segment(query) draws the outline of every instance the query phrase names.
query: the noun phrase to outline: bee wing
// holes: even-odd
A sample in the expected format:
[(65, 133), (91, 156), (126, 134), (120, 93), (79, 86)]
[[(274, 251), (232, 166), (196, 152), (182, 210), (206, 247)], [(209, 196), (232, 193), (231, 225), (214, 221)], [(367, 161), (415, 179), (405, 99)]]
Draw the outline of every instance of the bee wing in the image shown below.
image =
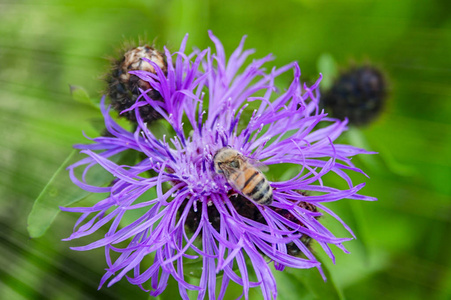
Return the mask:
[(269, 170), (268, 166), (258, 160), (251, 158), (247, 158), (247, 161), (252, 165), (263, 172), (265, 172)]
[[(238, 191), (239, 191), (244, 187), (245, 183), (245, 177), (243, 176), (237, 176), (235, 180), (230, 180), (230, 174), (237, 172), (236, 168), (231, 167), (227, 164), (223, 164), (221, 168), (222, 170), (225, 174), (228, 182), (232, 187), (234, 189)], [(237, 158), (242, 161), (240, 162), (243, 164), (247, 164), (247, 160), (246, 157), (239, 155)], [(238, 171), (240, 173), (243, 171), (239, 170)]]
[(241, 194), (242, 194), (241, 191), (245, 183), (244, 178), (244, 176), (239, 176), (236, 181), (230, 180), (228, 180), (228, 182), (232, 187), (235, 191), (237, 191)]

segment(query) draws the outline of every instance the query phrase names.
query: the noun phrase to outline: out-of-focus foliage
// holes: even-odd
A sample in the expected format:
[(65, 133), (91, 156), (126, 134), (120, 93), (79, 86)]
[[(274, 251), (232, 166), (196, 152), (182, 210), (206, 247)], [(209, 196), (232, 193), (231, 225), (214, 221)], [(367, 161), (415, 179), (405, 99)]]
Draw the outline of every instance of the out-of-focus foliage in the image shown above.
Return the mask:
[[(89, 136), (98, 135), (98, 114), (89, 101), (74, 101), (69, 86), (83, 86), (95, 103), (100, 97), (105, 84), (99, 79), (108, 69), (107, 56), (112, 56), (124, 40), (146, 38), (160, 49), (164, 45), (175, 51), (186, 32), (190, 34), (188, 47), (211, 45), (206, 34), (209, 28), (220, 38), (229, 54), (237, 45), (242, 35), (248, 34), (247, 48), (257, 48), (256, 58), (271, 52), (277, 57), (273, 64), (278, 66), (298, 60), (305, 80), (311, 82), (318, 77), (318, 60), (324, 54), (330, 55), (341, 68), (369, 61), (385, 70), (390, 83), (390, 99), (384, 115), (368, 127), (343, 137), (343, 141), (366, 144), (370, 149), (382, 153), (373, 159), (356, 158), (355, 163), (365, 169), (370, 177), (363, 194), (379, 197), (379, 201), (372, 203), (343, 201), (329, 204), (356, 232), (358, 239), (345, 244), (352, 254), (346, 255), (337, 250), (336, 266), (324, 259), (333, 283), (325, 284), (325, 290), (337, 287), (338, 292), (330, 292), (330, 300), (343, 296), (347, 299), (451, 299), (451, 183), (451, 23), (446, 1), (399, 0), (329, 1), (324, 0), (258, 1), (233, 0), (113, 1), (6, 0), (0, 3), (0, 233), (0, 299), (147, 299), (147, 294), (125, 281), (96, 291), (105, 266), (103, 251), (77, 252), (67, 249), (76, 243), (61, 242), (70, 233), (77, 216), (61, 212), (46, 235), (38, 239), (28, 239), (27, 217), (36, 198), (71, 151), (72, 144), (85, 142), (82, 131)], [(305, 286), (314, 270), (306, 270), (306, 274), (281, 273), (280, 299), (324, 299), (329, 296), (315, 293), (316, 286)], [(230, 298), (239, 297), (235, 290), (231, 285)], [(335, 234), (346, 236), (337, 225)], [(282, 89), (288, 85), (288, 80), (278, 83)], [(325, 217), (322, 221), (334, 226), (333, 221)], [(367, 180), (362, 176), (355, 176), (356, 182)], [(256, 290), (252, 299), (261, 299)]]

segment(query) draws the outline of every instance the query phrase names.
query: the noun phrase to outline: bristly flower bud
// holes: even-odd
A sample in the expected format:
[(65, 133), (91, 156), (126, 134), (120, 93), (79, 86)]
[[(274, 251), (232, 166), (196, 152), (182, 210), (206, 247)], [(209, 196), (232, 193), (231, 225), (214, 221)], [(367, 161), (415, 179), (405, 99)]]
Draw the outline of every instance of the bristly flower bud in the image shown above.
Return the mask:
[(380, 114), (385, 104), (387, 93), (387, 85), (384, 76), (380, 70), (372, 66), (364, 66), (362, 67), (354, 67), (342, 73), (335, 81), (330, 90), (325, 93), (321, 100), (323, 106), (330, 110), (331, 114), (335, 117), (341, 119), (348, 118), (350, 124), (357, 125), (367, 125)]
[[(112, 68), (106, 79), (108, 86), (107, 94), (110, 97), (113, 108), (120, 113), (120, 112), (133, 106), (140, 95), (139, 89), (146, 90), (152, 89), (146, 94), (154, 100), (162, 100), (161, 96), (159, 92), (151, 88), (150, 84), (137, 76), (129, 73), (129, 71), (146, 71), (156, 74), (155, 68), (148, 62), (141, 58), (146, 58), (158, 65), (165, 74), (167, 73), (167, 63), (164, 54), (147, 45), (142, 46), (130, 49), (123, 54), (121, 58), (112, 62)], [(149, 105), (141, 106), (139, 110), (140, 115), (144, 122), (149, 122), (161, 118), (160, 114), (153, 108)], [(122, 113), (121, 115), (133, 122), (136, 122), (135, 110)]]

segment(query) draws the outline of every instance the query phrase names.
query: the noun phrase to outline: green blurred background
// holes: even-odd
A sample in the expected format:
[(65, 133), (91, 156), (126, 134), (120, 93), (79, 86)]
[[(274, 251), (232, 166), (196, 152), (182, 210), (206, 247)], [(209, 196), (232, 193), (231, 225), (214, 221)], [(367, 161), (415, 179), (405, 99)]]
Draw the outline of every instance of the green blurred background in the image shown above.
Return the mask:
[[(242, 35), (249, 35), (245, 46), (257, 49), (256, 58), (271, 52), (277, 57), (273, 64), (279, 66), (298, 60), (305, 80), (314, 80), (318, 75), (317, 61), (322, 54), (330, 53), (341, 68), (353, 63), (371, 62), (385, 70), (390, 80), (390, 98), (385, 113), (370, 126), (344, 139), (357, 144), (366, 143), (368, 148), (382, 153), (373, 159), (355, 158), (356, 164), (366, 170), (371, 179), (354, 175), (356, 182), (368, 181), (362, 193), (380, 198), (378, 202), (353, 202), (346, 200), (328, 205), (356, 230), (358, 240), (345, 243), (351, 254), (346, 255), (337, 250), (336, 266), (325, 259), (331, 278), (345, 299), (451, 299), (451, 17), (447, 0), (365, 0), (331, 1), (322, 0), (270, 1), (228, 0), (126, 1), (0, 0), (0, 11), (0, 299), (148, 299), (147, 294), (124, 280), (109, 288), (96, 289), (105, 267), (103, 250), (79, 252), (69, 250), (70, 243), (60, 241), (70, 234), (78, 214), (61, 213), (44, 237), (31, 239), (27, 232), (27, 217), (37, 196), (70, 152), (73, 143), (86, 142), (81, 130), (94, 137), (97, 133), (91, 123), (99, 114), (86, 105), (72, 100), (68, 84), (84, 87), (94, 99), (99, 99), (105, 84), (98, 78), (109, 69), (107, 58), (126, 39), (146, 38), (160, 48), (166, 44), (172, 52), (177, 49), (185, 33), (190, 33), (188, 48), (212, 46), (207, 34), (209, 28), (221, 39), (228, 54), (236, 47)], [(325, 293), (309, 287), (308, 279), (297, 283), (297, 277), (278, 273), (280, 299), (335, 299), (338, 295)], [(323, 221), (339, 236), (349, 236), (326, 216)], [(257, 290), (252, 293), (252, 299), (261, 299)]]

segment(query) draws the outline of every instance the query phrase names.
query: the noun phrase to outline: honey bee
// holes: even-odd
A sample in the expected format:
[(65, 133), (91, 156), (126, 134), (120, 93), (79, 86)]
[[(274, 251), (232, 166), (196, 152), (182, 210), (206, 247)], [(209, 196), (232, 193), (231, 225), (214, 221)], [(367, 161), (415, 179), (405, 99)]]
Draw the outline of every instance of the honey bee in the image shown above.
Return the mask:
[(249, 159), (236, 150), (228, 147), (225, 147), (218, 150), (213, 157), (215, 173), (223, 174), (229, 183), (234, 189), (247, 198), (256, 202), (262, 205), (270, 205), (273, 200), (272, 188), (264, 175), (254, 165), (250, 163)]

